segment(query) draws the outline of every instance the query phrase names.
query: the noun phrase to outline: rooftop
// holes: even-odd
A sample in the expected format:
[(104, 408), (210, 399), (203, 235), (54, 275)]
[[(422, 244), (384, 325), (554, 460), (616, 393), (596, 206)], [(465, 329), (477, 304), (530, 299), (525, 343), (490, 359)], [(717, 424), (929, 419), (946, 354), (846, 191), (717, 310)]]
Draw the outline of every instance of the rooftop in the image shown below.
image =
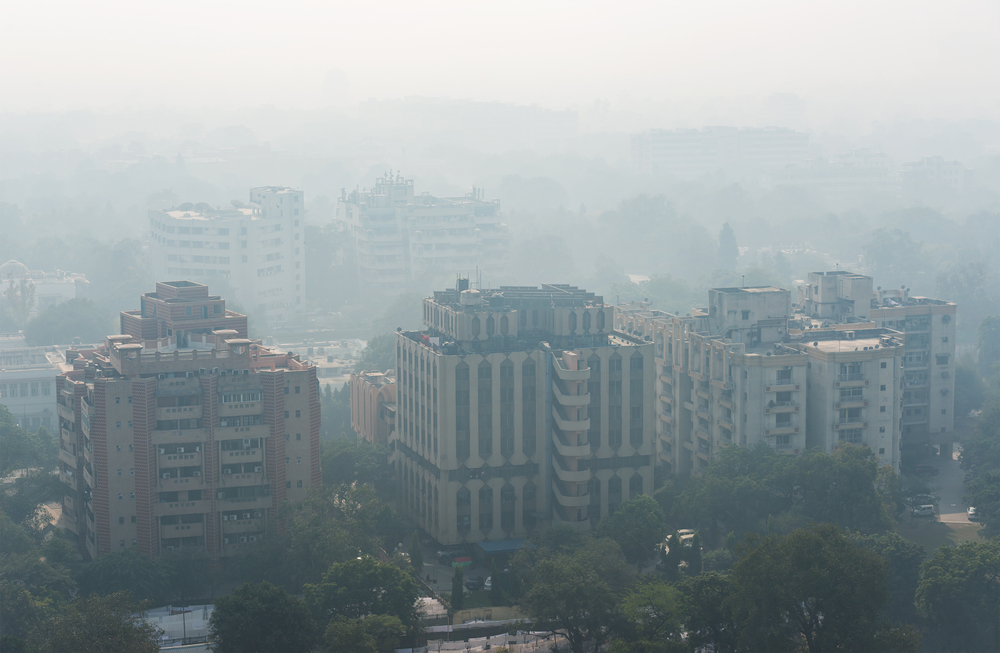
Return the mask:
[(464, 287), (460, 283), (458, 288), (434, 292), (435, 303), (461, 309), (467, 306), (480, 306), (485, 303), (492, 309), (543, 308), (569, 308), (600, 307), (604, 306), (603, 297), (568, 284), (543, 284), (538, 288), (531, 286), (502, 286), (496, 289), (459, 289)]
[(747, 287), (739, 288), (735, 287), (719, 288), (712, 288), (714, 291), (727, 294), (744, 293), (754, 293), (777, 292), (789, 292), (781, 288), (773, 286), (761, 286), (757, 287)]
[(816, 349), (826, 352), (846, 352), (872, 350), (883, 348), (889, 348), (901, 344), (895, 341), (890, 341), (887, 343), (885, 339), (876, 337), (872, 338), (868, 338), (849, 340), (850, 339), (821, 340), (805, 343), (805, 347)]

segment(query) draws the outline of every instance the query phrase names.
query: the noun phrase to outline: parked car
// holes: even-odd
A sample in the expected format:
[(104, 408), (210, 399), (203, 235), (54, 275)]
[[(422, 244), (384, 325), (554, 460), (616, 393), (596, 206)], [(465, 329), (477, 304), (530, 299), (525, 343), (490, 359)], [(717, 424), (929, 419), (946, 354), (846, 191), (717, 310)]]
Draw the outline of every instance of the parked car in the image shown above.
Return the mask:
[(976, 507), (969, 507), (967, 510), (967, 517), (969, 521), (979, 521), (980, 515)]
[(460, 557), (466, 555), (465, 551), (460, 547), (447, 547), (436, 552), (437, 557), (439, 564), (450, 565), (456, 557)]
[(920, 475), (926, 474), (933, 475), (938, 475), (939, 471), (937, 467), (931, 465), (925, 464), (917, 464), (914, 469), (915, 474)]
[(483, 585), (483, 579), (479, 577), (474, 576), (470, 576), (464, 580), (464, 584), (465, 588), (471, 591), (482, 589)]
[(919, 517), (930, 516), (932, 517), (936, 515), (935, 508), (933, 505), (928, 504), (924, 505), (917, 506), (912, 509), (911, 514), (914, 517)]

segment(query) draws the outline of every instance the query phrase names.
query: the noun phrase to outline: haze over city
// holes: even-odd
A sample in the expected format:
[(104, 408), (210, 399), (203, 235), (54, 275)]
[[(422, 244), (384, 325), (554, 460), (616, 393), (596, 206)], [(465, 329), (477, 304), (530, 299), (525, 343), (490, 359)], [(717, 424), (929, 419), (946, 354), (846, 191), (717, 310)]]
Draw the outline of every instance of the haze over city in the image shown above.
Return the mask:
[(160, 5), (99, 0), (5, 6), (0, 78), (0, 651), (424, 652), (429, 651), (1000, 651), (1000, 647), (1000, 115), (1000, 6), (995, 2), (396, 2), (369, 3), (181, 1)]

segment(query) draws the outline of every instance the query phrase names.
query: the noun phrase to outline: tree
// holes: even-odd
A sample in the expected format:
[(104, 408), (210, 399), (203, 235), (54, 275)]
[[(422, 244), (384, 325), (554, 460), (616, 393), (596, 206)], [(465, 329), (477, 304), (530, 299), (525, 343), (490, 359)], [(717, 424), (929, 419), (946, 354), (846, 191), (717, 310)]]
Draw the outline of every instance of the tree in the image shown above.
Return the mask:
[(736, 266), (739, 255), (739, 250), (736, 238), (733, 230), (727, 222), (722, 225), (719, 237), (718, 265), (721, 269), (734, 270)]
[(916, 605), (921, 614), (929, 620), (934, 632), (933, 641), (939, 650), (970, 651), (1000, 650), (1000, 627), (996, 618), (1000, 611), (1000, 544), (995, 540), (988, 543), (966, 542), (957, 547), (943, 546), (937, 549), (932, 557), (922, 565), (916, 593)]
[(158, 561), (164, 575), (164, 582), (166, 594), (171, 598), (184, 602), (203, 596), (205, 591), (213, 581), (213, 571), (207, 554), (203, 550), (183, 547), (178, 550), (163, 554)]
[(700, 535), (696, 532), (692, 537), (690, 545), (682, 549), (688, 564), (688, 574), (695, 575), (702, 573), (702, 548)]
[(51, 601), (43, 601), (34, 596), (23, 583), (4, 580), (0, 582), (0, 636), (8, 636), (24, 639), (31, 633), (34, 628), (49, 617)]
[(127, 651), (139, 653), (157, 653), (159, 649), (159, 637), (163, 631), (146, 621), (145, 603), (135, 603), (127, 592), (116, 592), (107, 596), (94, 596), (79, 598), (57, 614), (54, 618), (36, 630), (32, 639), (38, 650), (44, 653), (61, 653), (67, 651), (82, 653), (106, 653), (112, 651)]
[(886, 619), (898, 623), (916, 623), (918, 617), (914, 604), (914, 598), (919, 578), (920, 568), (925, 558), (924, 547), (909, 541), (894, 533), (864, 536), (856, 535), (852, 537), (857, 544), (882, 556), (886, 561), (888, 566), (887, 585), (889, 598), (883, 609), (883, 614)]
[(958, 360), (955, 370), (954, 411), (956, 418), (961, 419), (967, 417), (971, 411), (979, 409), (982, 405), (985, 398), (986, 386), (977, 368), (967, 356)]
[(422, 550), (419, 539), (418, 532), (414, 531), (413, 535), (412, 535), (408, 552), (409, 553), (410, 563), (417, 574), (422, 574), (424, 562)]
[(682, 544), (676, 531), (670, 535), (662, 552), (663, 559), (667, 580), (673, 582), (680, 580), (679, 567), (682, 557)]
[(628, 563), (639, 566), (655, 554), (657, 546), (662, 543), (667, 532), (662, 510), (654, 499), (648, 496), (639, 496), (620, 505), (614, 513), (602, 521), (598, 529), (599, 536), (611, 538), (618, 543)]
[(706, 572), (685, 580), (681, 587), (681, 592), (684, 598), (683, 610), (684, 624), (691, 650), (710, 650), (719, 653), (734, 653), (737, 649), (738, 626), (726, 604), (735, 590), (735, 585), (731, 575), (712, 572)]
[(31, 345), (71, 344), (78, 336), (84, 344), (102, 342), (112, 329), (110, 313), (90, 299), (76, 298), (46, 308), (28, 322), (25, 331), (26, 342)]
[(418, 619), (416, 604), (418, 588), (412, 576), (394, 565), (381, 562), (369, 556), (331, 565), (319, 584), (307, 584), (304, 588), (305, 599), (317, 623), (323, 625), (336, 616), (358, 619), (375, 614), (395, 615), (406, 627), (416, 626)]
[(910, 234), (899, 229), (890, 230), (881, 228), (875, 231), (869, 244), (865, 246), (865, 257), (870, 273), (882, 280), (886, 287), (897, 288), (903, 286), (908, 287), (918, 281), (927, 261), (922, 243), (914, 241)]
[(740, 627), (739, 639), (742, 647), (752, 650), (783, 651), (843, 651), (918, 650), (920, 640), (910, 631), (896, 629), (878, 617), (889, 596), (886, 587), (886, 563), (881, 557), (850, 542), (835, 525), (827, 524), (793, 531), (789, 535), (760, 537), (750, 535), (740, 549), (741, 556), (734, 568), (735, 590), (728, 602)]
[(462, 566), (456, 566), (452, 580), (452, 587), (450, 600), (451, 604), (451, 608), (453, 612), (458, 612), (462, 610), (464, 605), (464, 574)]
[(574, 557), (563, 555), (557, 555), (538, 562), (533, 585), (521, 603), (536, 619), (536, 628), (562, 634), (568, 641), (573, 653), (583, 653), (587, 641), (593, 641), (598, 650), (611, 634), (611, 626), (616, 620), (618, 598), (612, 588), (600, 578), (595, 570)]
[(168, 590), (166, 569), (156, 561), (133, 547), (122, 551), (112, 552), (98, 557), (84, 566), (79, 575), (78, 580), (81, 596), (92, 594), (107, 595), (123, 591), (142, 599), (158, 603), (166, 598)]
[[(354, 441), (358, 437), (351, 426), (350, 403), (350, 386), (345, 383), (341, 387), (331, 390), (331, 384), (326, 384), (321, 400), (322, 436), (327, 441), (332, 439), (335, 444), (347, 440)], [(324, 451), (328, 443), (324, 442)], [(327, 477), (324, 473), (324, 483)]]
[(983, 377), (990, 378), (997, 374), (996, 366), (1000, 359), (1000, 314), (986, 316), (977, 328), (977, 339), (978, 359), (980, 371)]
[(390, 370), (395, 370), (396, 365), (395, 356), (395, 334), (387, 333), (375, 336), (368, 341), (355, 366), (355, 372), (368, 371), (373, 370), (383, 372)]
[(651, 579), (641, 583), (627, 594), (622, 604), (622, 622), (618, 628), (619, 632), (611, 648), (612, 651), (643, 651), (651, 653), (665, 653), (671, 651), (688, 651), (688, 647), (681, 641), (682, 595), (676, 588), (660, 580)]
[(4, 286), (2, 292), (3, 301), (1, 306), (2, 312), (1, 317), (6, 331), (15, 332), (23, 329), (28, 321), (28, 316), (35, 303), (36, 288), (33, 282), (26, 278), (15, 278), (10, 274), (4, 281)]
[(362, 619), (351, 619), (341, 616), (334, 618), (327, 627), (324, 636), (324, 650), (328, 653), (391, 653), (396, 650), (399, 638), (406, 634), (406, 628), (397, 617), (386, 615), (371, 615)]
[(229, 594), (216, 599), (215, 606), (209, 625), (212, 650), (218, 653), (295, 653), (311, 651), (315, 641), (315, 627), (308, 608), (302, 600), (267, 582), (257, 584), (245, 583)]

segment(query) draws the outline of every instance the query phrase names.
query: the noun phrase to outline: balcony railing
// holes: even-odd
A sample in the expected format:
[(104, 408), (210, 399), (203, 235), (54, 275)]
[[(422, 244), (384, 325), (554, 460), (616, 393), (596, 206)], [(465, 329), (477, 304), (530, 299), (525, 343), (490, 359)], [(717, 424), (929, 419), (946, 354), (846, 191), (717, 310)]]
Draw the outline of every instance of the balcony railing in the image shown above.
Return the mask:
[(850, 373), (848, 374), (842, 374), (838, 375), (838, 381), (844, 382), (847, 381), (857, 381), (864, 380), (864, 373)]

